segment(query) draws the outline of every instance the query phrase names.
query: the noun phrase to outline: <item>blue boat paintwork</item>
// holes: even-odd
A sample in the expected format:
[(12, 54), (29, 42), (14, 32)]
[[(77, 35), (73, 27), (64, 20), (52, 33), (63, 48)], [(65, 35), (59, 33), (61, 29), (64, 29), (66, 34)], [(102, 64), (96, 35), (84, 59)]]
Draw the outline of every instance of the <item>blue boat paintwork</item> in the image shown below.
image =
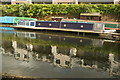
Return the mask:
[(55, 28), (59, 28), (60, 24), (60, 22), (47, 21), (36, 21), (36, 27), (44, 27)]
[(13, 24), (14, 23), (14, 19), (17, 17), (4, 16), (5, 17), (0, 17), (0, 23), (6, 23)]
[[(61, 28), (74, 29), (87, 30), (93, 30), (93, 28), (94, 24), (84, 23), (78, 23), (66, 22), (61, 22)], [(65, 25), (67, 26), (64, 26)], [(84, 27), (81, 27), (82, 26)]]
[(85, 30), (93, 30), (94, 26), (94, 23), (79, 23), (65, 22), (60, 22), (46, 21), (36, 21), (36, 26), (34, 27), (42, 27), (55, 28), (59, 28), (68, 29), (72, 29)]
[(14, 28), (8, 27), (0, 27), (0, 29), (5, 30), (14, 30)]

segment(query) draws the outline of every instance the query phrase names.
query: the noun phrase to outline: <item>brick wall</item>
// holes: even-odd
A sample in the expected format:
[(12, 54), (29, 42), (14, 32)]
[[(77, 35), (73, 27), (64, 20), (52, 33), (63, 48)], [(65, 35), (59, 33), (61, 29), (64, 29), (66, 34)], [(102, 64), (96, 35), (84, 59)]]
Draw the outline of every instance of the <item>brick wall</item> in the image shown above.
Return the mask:
[(58, 4), (58, 2), (62, 3), (63, 4), (67, 4), (68, 2), (72, 2), (74, 4), (78, 4), (78, 0), (53, 0), (53, 4)]
[(32, 3), (31, 0), (13, 0), (12, 3), (13, 4), (15, 4), (20, 3), (18, 4), (30, 3), (31, 4)]
[(120, 0), (114, 0), (114, 4), (120, 4)]

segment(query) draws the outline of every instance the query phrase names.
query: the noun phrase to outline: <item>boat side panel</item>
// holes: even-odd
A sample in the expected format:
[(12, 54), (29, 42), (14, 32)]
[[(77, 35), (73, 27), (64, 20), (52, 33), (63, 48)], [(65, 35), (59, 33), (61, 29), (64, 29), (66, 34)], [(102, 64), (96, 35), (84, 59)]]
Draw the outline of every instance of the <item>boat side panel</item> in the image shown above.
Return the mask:
[(55, 28), (59, 28), (60, 24), (59, 22), (55, 22), (45, 21), (36, 21), (36, 27), (44, 27)]
[(94, 25), (93, 24), (85, 23), (76, 23), (66, 22), (62, 22), (61, 24), (61, 28), (74, 29), (87, 30), (93, 30)]
[(44, 27), (53, 28), (57, 28), (70, 29), (74, 29), (87, 30), (93, 30), (94, 24), (84, 23), (78, 23), (64, 22), (54, 22), (50, 21), (52, 22), (48, 21), (36, 21), (36, 27)]

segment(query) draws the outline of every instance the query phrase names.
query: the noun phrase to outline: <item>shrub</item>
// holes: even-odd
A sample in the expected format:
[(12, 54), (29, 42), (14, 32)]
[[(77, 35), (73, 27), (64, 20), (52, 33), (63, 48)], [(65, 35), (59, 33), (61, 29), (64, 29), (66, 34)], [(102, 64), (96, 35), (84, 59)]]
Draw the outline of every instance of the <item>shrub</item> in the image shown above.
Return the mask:
[(77, 4), (79, 5), (75, 4), (60, 4), (62, 5), (54, 4), (46, 4), (48, 5), (44, 4), (22, 4), (20, 5), (2, 5), (2, 10), (3, 16), (16, 16), (31, 17), (37, 18), (44, 17), (50, 15), (69, 15), (73, 16), (73, 15), (77, 17), (78, 18), (80, 13), (84, 13), (86, 12), (93, 13), (98, 12), (96, 13), (107, 14), (111, 14), (120, 16), (120, 4), (115, 5), (113, 4)]

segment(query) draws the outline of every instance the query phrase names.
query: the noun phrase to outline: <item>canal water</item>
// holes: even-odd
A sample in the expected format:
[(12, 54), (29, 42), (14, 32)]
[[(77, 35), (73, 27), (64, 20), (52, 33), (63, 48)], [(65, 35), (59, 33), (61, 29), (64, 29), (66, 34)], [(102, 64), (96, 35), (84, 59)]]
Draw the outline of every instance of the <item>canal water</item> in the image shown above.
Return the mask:
[(7, 74), (19, 76), (25, 76), (35, 78), (120, 78), (120, 41), (111, 40), (95, 38), (94, 37), (90, 38), (90, 37), (70, 35), (66, 35), (62, 33), (60, 34), (43, 31), (35, 31), (17, 30), (11, 29), (7, 30), (6, 28), (4, 29), (2, 28), (1, 32), (0, 30), (0, 35), (2, 35), (2, 38), (0, 39), (2, 46), (1, 44), (0, 50), (2, 58), (2, 74)]

